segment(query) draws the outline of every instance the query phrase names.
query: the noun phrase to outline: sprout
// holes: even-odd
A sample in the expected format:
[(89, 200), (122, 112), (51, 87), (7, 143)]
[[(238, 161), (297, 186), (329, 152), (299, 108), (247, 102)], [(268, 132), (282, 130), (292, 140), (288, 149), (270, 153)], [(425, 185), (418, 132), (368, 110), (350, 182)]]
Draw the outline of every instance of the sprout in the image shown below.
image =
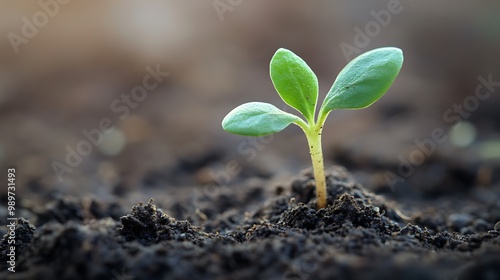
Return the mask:
[(229, 112), (222, 122), (223, 129), (231, 133), (248, 136), (259, 136), (279, 132), (292, 123), (300, 127), (305, 133), (310, 151), (316, 185), (317, 207), (324, 208), (327, 204), (326, 182), (321, 143), (321, 135), (324, 123), (329, 113), (336, 109), (359, 109), (367, 107), (379, 99), (390, 87), (401, 69), (403, 61), (403, 53), (399, 48), (387, 47), (373, 50), (365, 53), (352, 60), (338, 75), (320, 108), (315, 119), (318, 95), (318, 81), (316, 76), (307, 64), (298, 56), (289, 50), (281, 48), (274, 54), (270, 64), (270, 75), (275, 88), (284, 102), (301, 113), (305, 119), (283, 111), (271, 104), (259, 102), (252, 102), (243, 104)]

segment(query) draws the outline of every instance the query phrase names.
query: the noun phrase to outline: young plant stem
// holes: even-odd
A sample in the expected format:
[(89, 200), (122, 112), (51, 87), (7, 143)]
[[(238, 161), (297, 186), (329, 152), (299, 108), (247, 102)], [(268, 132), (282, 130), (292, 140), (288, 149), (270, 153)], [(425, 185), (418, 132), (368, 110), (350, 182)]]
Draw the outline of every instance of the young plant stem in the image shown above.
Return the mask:
[(326, 179), (324, 171), (323, 155), (321, 141), (321, 135), (323, 127), (324, 122), (328, 114), (328, 113), (325, 114), (321, 109), (317, 123), (314, 122), (314, 120), (308, 120), (308, 123), (300, 119), (294, 122), (297, 125), (303, 130), (306, 136), (310, 152), (312, 162), (313, 170), (316, 186), (317, 208), (319, 209), (323, 208), (327, 206), (327, 200)]
[(306, 133), (311, 157), (316, 187), (317, 206), (319, 210), (320, 209), (326, 207), (327, 205), (326, 179), (324, 171), (323, 155), (322, 151), (321, 138), (322, 126), (313, 126), (309, 133)]

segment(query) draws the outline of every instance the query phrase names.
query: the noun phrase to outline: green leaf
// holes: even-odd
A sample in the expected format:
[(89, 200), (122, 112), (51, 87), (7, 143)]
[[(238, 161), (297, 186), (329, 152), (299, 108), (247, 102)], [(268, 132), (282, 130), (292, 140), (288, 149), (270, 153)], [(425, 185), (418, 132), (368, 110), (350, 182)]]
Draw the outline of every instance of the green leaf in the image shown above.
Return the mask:
[(258, 136), (270, 134), (278, 132), (282, 130), (295, 121), (300, 120), (300, 118), (294, 115), (287, 113), (268, 103), (256, 102), (251, 102), (240, 105), (227, 114), (227, 116), (223, 119), (222, 124), (223, 129), (229, 132), (236, 134), (250, 136)]
[(402, 49), (391, 47), (377, 49), (364, 53), (353, 60), (341, 71), (327, 95), (321, 109), (322, 115), (334, 109), (358, 109), (367, 107), (379, 99), (390, 87), (401, 69), (403, 61)]
[(298, 56), (289, 50), (281, 48), (274, 54), (270, 64), (270, 75), (275, 88), (285, 103), (299, 111), (310, 121), (314, 119), (315, 110), (318, 96), (318, 81), (316, 76), (307, 64)]

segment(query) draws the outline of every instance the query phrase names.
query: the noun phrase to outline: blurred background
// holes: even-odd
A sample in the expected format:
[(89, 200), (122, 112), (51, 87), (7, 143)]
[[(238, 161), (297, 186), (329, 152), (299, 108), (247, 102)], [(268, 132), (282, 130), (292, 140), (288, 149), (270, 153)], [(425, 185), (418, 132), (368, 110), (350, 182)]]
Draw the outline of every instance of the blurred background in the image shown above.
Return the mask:
[[(228, 134), (221, 129), (221, 119), (234, 107), (244, 102), (263, 100), (292, 113), (276, 93), (269, 77), (269, 61), (278, 47), (288, 48), (303, 58), (318, 75), (321, 101), (341, 69), (358, 54), (381, 46), (397, 46), (406, 53), (403, 69), (390, 90), (379, 102), (364, 110), (333, 112), (325, 124), (323, 141), (326, 165), (338, 164), (346, 166), (358, 180), (378, 193), (410, 198), (440, 195), (466, 189), (498, 187), (500, 152), (500, 54), (500, 1), (471, 1), (301, 1), (297, 0), (185, 1), (120, 1), (104, 2), (43, 0), (39, 1), (2, 1), (0, 11), (0, 149), (1, 182), (5, 182), (7, 167), (17, 167), (17, 193), (20, 198), (46, 203), (56, 195), (95, 196), (105, 200), (120, 196), (128, 206), (158, 194), (172, 195), (181, 188), (214, 184), (243, 187), (241, 183), (254, 178), (279, 182), (311, 166), (304, 134), (296, 127), (290, 127), (273, 137), (249, 138)], [(414, 153), (413, 172), (401, 174), (402, 158), (408, 160), (417, 147), (415, 141), (430, 138), (435, 129), (442, 129), (448, 138), (420, 160)], [(489, 87), (483, 87), (484, 100), (475, 99), (476, 88), (481, 84), (479, 77), (490, 80)], [(137, 87), (144, 86), (144, 80), (155, 70), (146, 93), (135, 97)], [(90, 144), (83, 130), (97, 132), (98, 145)], [(114, 128), (101, 131), (102, 120), (108, 120)], [(388, 173), (398, 176), (396, 185), (387, 180)], [(465, 109), (460, 113), (455, 104)]]

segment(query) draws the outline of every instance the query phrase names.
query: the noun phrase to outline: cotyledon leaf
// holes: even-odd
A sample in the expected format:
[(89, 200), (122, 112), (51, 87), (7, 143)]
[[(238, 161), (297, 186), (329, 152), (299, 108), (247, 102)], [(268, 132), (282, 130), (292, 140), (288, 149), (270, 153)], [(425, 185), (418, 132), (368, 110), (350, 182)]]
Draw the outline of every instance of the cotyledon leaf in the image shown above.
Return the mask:
[(305, 116), (307, 120), (313, 120), (318, 96), (318, 81), (316, 76), (304, 60), (289, 50), (281, 48), (274, 54), (270, 64), (270, 76), (276, 90), (285, 103), (299, 111)]
[(321, 109), (322, 114), (335, 109), (358, 109), (367, 107), (383, 96), (392, 84), (401, 69), (404, 58), (401, 49), (393, 47), (386, 47), (373, 50), (365, 53), (352, 60), (339, 74), (327, 95)]
[(270, 134), (278, 132), (282, 130), (292, 123), (301, 119), (294, 115), (287, 113), (268, 103), (258, 102), (251, 102), (240, 105), (227, 114), (227, 116), (223, 119), (222, 124), (223, 129), (229, 132), (236, 134), (250, 136), (258, 136)]

